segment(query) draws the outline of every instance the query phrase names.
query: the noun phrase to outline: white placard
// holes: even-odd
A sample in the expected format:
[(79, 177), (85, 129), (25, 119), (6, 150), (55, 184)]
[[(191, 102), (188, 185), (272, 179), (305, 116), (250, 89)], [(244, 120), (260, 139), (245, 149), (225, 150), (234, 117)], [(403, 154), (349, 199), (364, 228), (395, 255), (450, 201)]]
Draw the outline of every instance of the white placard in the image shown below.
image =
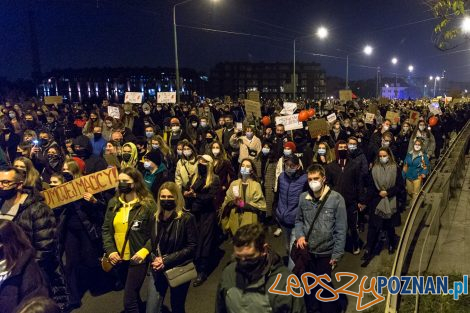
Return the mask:
[(298, 115), (300, 114), (292, 114), (294, 115), (283, 116), (279, 116), (275, 118), (276, 125), (283, 124), (285, 128), (286, 131), (299, 129), (303, 128), (303, 123), (298, 121)]
[(142, 103), (143, 93), (139, 92), (126, 92), (125, 95), (124, 103)]
[(442, 112), (440, 108), (439, 103), (435, 102), (430, 104), (428, 105), (430, 106), (428, 106), (431, 113), (433, 113), (435, 115), (442, 115)]
[(236, 129), (239, 130), (243, 130), (243, 124), (238, 122), (236, 124)]
[(373, 124), (374, 118), (375, 118), (375, 114), (366, 112), (366, 116), (364, 122), (368, 124)]
[(284, 102), (283, 105), (283, 109), (280, 113), (283, 115), (292, 115), (295, 111), (297, 108), (297, 104), (292, 102)]
[(176, 103), (176, 92), (157, 92), (157, 103)]
[(333, 113), (327, 116), (327, 121), (330, 123), (332, 123), (337, 120), (336, 113)]
[(112, 106), (108, 106), (108, 115), (116, 119), (120, 119), (120, 112), (118, 107)]
[(233, 187), (232, 185), (232, 190), (235, 197), (239, 197), (240, 196), (239, 191), (239, 187), (238, 185), (234, 185)]

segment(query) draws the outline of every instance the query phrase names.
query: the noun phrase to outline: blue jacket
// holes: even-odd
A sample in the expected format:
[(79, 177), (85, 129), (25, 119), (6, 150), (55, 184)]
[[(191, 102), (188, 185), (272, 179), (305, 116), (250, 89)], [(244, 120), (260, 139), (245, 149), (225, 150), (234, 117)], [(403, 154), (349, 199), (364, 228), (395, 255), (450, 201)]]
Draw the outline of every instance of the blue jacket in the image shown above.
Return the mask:
[(107, 143), (107, 141), (103, 138), (102, 137), (97, 140), (93, 139), (95, 138), (90, 139), (90, 142), (92, 146), (93, 151), (93, 155), (100, 156), (102, 155)]
[[(429, 172), (429, 168), (430, 164), (427, 154), (420, 152), (418, 156), (413, 159), (412, 151), (406, 155), (404, 163), (408, 168), (405, 174), (403, 170), (403, 177), (408, 180), (416, 180), (419, 176), (423, 174), (427, 176)], [(425, 166), (423, 168), (423, 160)]]
[[(344, 253), (344, 249), (346, 240), (347, 228), (347, 218), (346, 207), (344, 199), (339, 193), (332, 190), (329, 195), (314, 225), (310, 236), (308, 239), (308, 248), (311, 253), (323, 255), (327, 255), (331, 254), (331, 258), (339, 260)], [(306, 237), (317, 211), (319, 202), (314, 204), (313, 198), (309, 192), (305, 192), (300, 195), (299, 205), (295, 225), (295, 238)]]
[(296, 216), (298, 210), (299, 198), (302, 193), (307, 190), (307, 174), (299, 172), (290, 177), (284, 172), (278, 177), (278, 199), (276, 213), (277, 221), (283, 226), (290, 228), (294, 228)]

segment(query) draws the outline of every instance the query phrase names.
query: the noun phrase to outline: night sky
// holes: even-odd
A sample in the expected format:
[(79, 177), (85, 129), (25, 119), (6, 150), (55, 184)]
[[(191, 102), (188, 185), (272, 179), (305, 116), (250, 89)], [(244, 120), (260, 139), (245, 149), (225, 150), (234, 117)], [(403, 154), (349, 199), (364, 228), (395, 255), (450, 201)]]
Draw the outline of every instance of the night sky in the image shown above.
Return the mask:
[[(299, 61), (313, 61), (321, 63), (329, 76), (345, 76), (345, 55), (350, 54), (350, 79), (374, 77), (377, 65), (382, 67), (384, 76), (394, 76), (394, 71), (406, 76), (408, 64), (414, 64), (415, 70), (414, 75), (426, 77), (446, 70), (446, 77), (460, 81), (470, 81), (470, 51), (458, 52), (441, 52), (432, 44), (431, 37), (436, 21), (429, 10), (418, 0), (345, 0), (341, 1), (283, 0), (218, 0), (217, 4), (209, 0), (195, 0), (177, 8), (180, 66), (207, 71), (219, 61), (275, 61), (292, 62), (293, 52), (293, 38), (313, 34), (318, 26), (323, 25), (329, 29), (330, 35), (324, 42), (314, 38), (299, 39), (297, 43), (297, 57)], [(42, 71), (66, 68), (136, 66), (174, 66), (172, 19), (172, 5), (180, 1), (170, 0), (127, 0), (57, 0), (1, 0), (0, 5), (0, 75), (11, 79), (31, 77), (31, 50), (27, 15), (30, 8), (34, 11)], [(208, 28), (246, 33), (257, 36), (233, 35), (203, 31), (187, 27)], [(374, 47), (374, 55), (367, 57), (360, 52), (366, 43)], [(399, 58), (399, 65), (395, 68), (389, 62), (393, 55)], [(468, 50), (469, 45), (465, 44), (454, 50)]]

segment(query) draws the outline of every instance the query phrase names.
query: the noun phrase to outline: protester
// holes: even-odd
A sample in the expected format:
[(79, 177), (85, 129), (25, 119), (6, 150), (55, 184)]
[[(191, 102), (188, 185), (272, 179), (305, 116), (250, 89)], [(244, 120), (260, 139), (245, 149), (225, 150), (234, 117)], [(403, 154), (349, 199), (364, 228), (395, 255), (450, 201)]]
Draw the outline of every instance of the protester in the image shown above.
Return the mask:
[(404, 161), (403, 171), (403, 175), (406, 181), (406, 188), (408, 196), (407, 203), (412, 199), (416, 198), (421, 187), (423, 181), (427, 176), (429, 172), (430, 162), (427, 154), (423, 149), (424, 142), (420, 139), (416, 139), (413, 143), (414, 143), (413, 149), (408, 153)]

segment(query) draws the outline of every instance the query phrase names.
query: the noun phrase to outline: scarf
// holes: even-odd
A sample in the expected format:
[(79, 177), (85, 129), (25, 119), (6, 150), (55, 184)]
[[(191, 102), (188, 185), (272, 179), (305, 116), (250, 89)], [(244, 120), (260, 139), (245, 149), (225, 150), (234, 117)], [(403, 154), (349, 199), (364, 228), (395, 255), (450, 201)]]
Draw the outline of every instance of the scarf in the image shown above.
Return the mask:
[(133, 206), (139, 202), (139, 199), (137, 198), (129, 202), (125, 202), (120, 196), (118, 199), (122, 205), (121, 209), (123, 210), (123, 218), (122, 222), (123, 224), (128, 223), (129, 213)]
[[(395, 185), (396, 181), (397, 170), (395, 165), (388, 164), (384, 166), (377, 164), (372, 169), (372, 174), (375, 186), (376, 186), (377, 190), (384, 191), (389, 189)], [(397, 208), (396, 197), (385, 197), (380, 200), (375, 210), (375, 214), (385, 219), (390, 219), (395, 212), (396, 214)]]

